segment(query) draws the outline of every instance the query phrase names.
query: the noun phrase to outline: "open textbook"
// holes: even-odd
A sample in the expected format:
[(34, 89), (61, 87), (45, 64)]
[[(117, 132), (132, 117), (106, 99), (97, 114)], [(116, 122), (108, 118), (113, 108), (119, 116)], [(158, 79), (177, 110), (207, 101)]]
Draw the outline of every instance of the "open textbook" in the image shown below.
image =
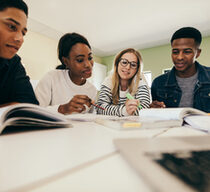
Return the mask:
[(178, 120), (183, 121), (184, 118), (188, 116), (195, 115), (208, 115), (208, 114), (204, 112), (194, 108), (187, 107), (185, 108), (151, 108), (142, 110), (139, 112), (139, 116), (143, 118), (144, 117), (155, 117), (162, 120)]
[(179, 122), (183, 124), (187, 124), (194, 128), (206, 131), (210, 131), (210, 118), (209, 114), (194, 108), (190, 108), (189, 107), (185, 108), (153, 108), (141, 110), (139, 116), (141, 117), (140, 118), (144, 119), (145, 117), (156, 118), (163, 121), (166, 120), (170, 124), (171, 121), (175, 121)]
[(44, 129), (57, 128), (61, 128), (72, 127), (72, 126), (65, 116), (61, 114), (54, 112), (48, 110), (48, 109), (32, 104), (28, 104), (22, 103), (24, 104), (19, 104), (8, 106), (9, 107), (0, 108), (0, 134), (3, 133), (12, 132), (16, 132), (24, 130)]
[[(186, 121), (190, 126), (204, 130), (209, 129), (210, 131), (210, 116), (207, 115), (207, 113), (201, 111), (193, 108), (151, 108), (149, 109), (145, 109), (141, 110), (139, 116), (129, 116), (125, 117), (109, 116), (103, 115), (87, 114), (83, 115), (81, 114), (69, 115), (68, 118), (72, 120), (81, 121), (90, 121), (95, 122), (104, 126), (119, 130), (126, 130), (142, 128), (141, 129), (153, 128), (178, 127), (182, 126), (186, 118)], [(191, 120), (187, 120), (188, 117)]]
[(188, 116), (184, 118), (185, 122), (192, 127), (196, 129), (197, 129), (210, 133), (210, 115), (206, 116), (205, 114), (205, 116), (199, 115), (191, 115), (193, 116)]

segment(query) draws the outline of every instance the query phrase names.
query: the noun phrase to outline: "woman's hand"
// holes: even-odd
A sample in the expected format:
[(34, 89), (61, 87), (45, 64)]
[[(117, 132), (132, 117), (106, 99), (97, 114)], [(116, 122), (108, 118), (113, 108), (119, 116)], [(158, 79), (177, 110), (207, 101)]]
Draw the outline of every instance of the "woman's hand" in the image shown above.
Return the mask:
[(131, 99), (127, 100), (125, 104), (127, 113), (130, 115), (133, 115), (136, 110), (138, 109), (139, 101), (135, 99)]
[(59, 112), (63, 114), (72, 114), (73, 112), (80, 113), (86, 110), (86, 109), (85, 105), (89, 107), (91, 106), (91, 100), (88, 96), (84, 95), (76, 95), (66, 104), (64, 104), (59, 106), (58, 111)]

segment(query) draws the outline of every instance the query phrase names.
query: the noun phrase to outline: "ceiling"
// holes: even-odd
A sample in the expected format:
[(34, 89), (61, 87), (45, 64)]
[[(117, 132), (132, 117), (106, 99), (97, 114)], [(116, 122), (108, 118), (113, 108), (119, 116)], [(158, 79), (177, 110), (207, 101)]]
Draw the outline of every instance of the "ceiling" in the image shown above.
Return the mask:
[(70, 32), (76, 32), (85, 36), (89, 41), (93, 49), (93, 53), (98, 56), (110, 56), (125, 48), (131, 47), (139, 49), (147, 48), (168, 43), (173, 32), (179, 28), (185, 26), (192, 26), (198, 28), (204, 36), (210, 35), (210, 0), (127, 0), (25, 0), (29, 7), (29, 17), (28, 26), (29, 30), (41, 33), (57, 40), (65, 33)]

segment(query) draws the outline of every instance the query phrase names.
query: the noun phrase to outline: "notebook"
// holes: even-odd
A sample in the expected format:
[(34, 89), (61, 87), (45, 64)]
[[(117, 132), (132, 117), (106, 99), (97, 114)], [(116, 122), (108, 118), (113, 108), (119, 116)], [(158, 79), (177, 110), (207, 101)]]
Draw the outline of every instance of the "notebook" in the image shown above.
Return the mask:
[(198, 191), (205, 192), (210, 191), (210, 136), (195, 136), (193, 137), (183, 137), (163, 138), (145, 139), (141, 138), (115, 139), (114, 142), (119, 151), (123, 156), (145, 181), (151, 189), (151, 191), (157, 191), (164, 192), (168, 191), (173, 192), (177, 191), (182, 192), (187, 192)]

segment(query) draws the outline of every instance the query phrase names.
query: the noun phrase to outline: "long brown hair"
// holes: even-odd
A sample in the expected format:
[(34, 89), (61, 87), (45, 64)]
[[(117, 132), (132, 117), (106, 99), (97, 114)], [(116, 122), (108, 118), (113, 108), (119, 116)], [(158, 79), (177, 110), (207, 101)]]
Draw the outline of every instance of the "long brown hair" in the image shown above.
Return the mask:
[(118, 73), (118, 67), (121, 57), (126, 53), (132, 53), (136, 55), (137, 59), (137, 61), (138, 67), (135, 75), (130, 79), (128, 89), (132, 96), (133, 95), (137, 92), (135, 91), (137, 91), (140, 79), (141, 67), (143, 65), (142, 60), (142, 58), (139, 52), (136, 50), (132, 48), (128, 48), (120, 52), (116, 57), (114, 63), (114, 72), (112, 76), (112, 83), (113, 87), (112, 88), (113, 104), (117, 105), (119, 101), (119, 97), (120, 81), (120, 77)]

